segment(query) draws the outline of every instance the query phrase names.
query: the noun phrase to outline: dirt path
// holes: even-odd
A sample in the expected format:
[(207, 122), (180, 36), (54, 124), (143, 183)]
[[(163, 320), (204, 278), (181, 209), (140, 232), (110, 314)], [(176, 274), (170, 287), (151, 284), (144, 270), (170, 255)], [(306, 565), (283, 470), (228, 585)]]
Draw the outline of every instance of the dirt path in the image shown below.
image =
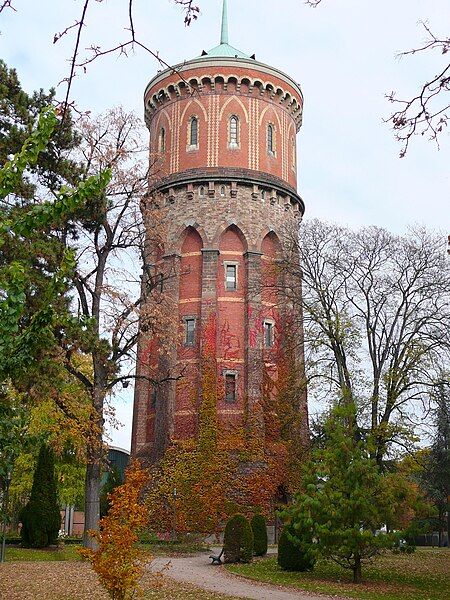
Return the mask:
[[(207, 553), (188, 557), (170, 558), (159, 557), (154, 560), (151, 566), (152, 570), (161, 570), (166, 564), (170, 563), (170, 567), (164, 572), (167, 576), (179, 582), (185, 582), (193, 584), (202, 589), (235, 597), (256, 600), (324, 600), (332, 597), (313, 594), (303, 591), (291, 590), (267, 584), (262, 584), (234, 576), (220, 566), (211, 565)], [(333, 596), (334, 600), (338, 597)]]

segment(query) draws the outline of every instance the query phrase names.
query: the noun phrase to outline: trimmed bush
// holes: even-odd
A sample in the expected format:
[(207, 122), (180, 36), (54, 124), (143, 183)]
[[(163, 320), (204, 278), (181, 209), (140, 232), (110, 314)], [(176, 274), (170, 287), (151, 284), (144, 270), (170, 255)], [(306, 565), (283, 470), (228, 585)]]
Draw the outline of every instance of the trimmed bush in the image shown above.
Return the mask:
[(226, 563), (233, 563), (242, 562), (246, 563), (251, 562), (253, 554), (253, 533), (250, 524), (243, 514), (236, 514), (230, 518), (226, 525), (224, 536), (224, 559)]
[(254, 542), (253, 552), (254, 556), (264, 556), (267, 552), (268, 543), (266, 521), (264, 517), (259, 514), (255, 514), (251, 521), (251, 526), (253, 534)]
[(47, 446), (43, 445), (40, 450), (33, 480), (33, 484), (30, 499), (20, 514), (20, 519), (22, 523), (21, 536), (23, 545), (34, 548), (42, 548), (57, 543), (61, 521), (61, 517), (57, 499), (57, 490), (54, 469), (54, 458), (53, 453)]
[(303, 544), (295, 544), (291, 539), (288, 534), (287, 528), (285, 527), (281, 534), (278, 545), (278, 564), (283, 570), (290, 571), (296, 571), (300, 572), (312, 570), (315, 564), (315, 559), (312, 546), (312, 542), (307, 541)]

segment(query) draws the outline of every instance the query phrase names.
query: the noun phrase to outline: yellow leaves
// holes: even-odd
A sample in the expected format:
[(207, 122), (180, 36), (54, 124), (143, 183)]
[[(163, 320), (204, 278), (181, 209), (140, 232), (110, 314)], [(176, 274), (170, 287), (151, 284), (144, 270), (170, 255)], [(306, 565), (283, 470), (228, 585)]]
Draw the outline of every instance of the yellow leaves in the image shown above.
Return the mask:
[[(98, 546), (96, 550), (81, 549), (80, 554), (91, 562), (103, 586), (114, 600), (125, 600), (132, 597), (137, 589), (137, 585), (143, 571), (144, 554), (135, 546), (138, 539), (138, 532), (146, 526), (148, 521), (148, 509), (140, 500), (142, 492), (149, 480), (149, 474), (147, 470), (142, 468), (138, 461), (132, 461), (126, 472), (126, 478), (124, 484), (114, 489), (109, 496), (110, 508), (107, 516), (100, 520), (100, 528), (98, 532), (92, 532), (91, 535), (96, 539)], [(148, 555), (145, 560), (151, 560)]]

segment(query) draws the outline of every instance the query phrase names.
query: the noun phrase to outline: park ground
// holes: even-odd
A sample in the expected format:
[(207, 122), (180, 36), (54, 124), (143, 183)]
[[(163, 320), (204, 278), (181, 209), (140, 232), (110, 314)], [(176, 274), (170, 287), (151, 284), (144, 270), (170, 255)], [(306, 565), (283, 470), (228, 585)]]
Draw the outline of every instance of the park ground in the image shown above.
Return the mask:
[[(219, 584), (215, 589), (229, 595), (200, 589), (201, 578), (196, 586), (187, 581), (174, 580), (175, 570), (184, 560), (189, 561), (191, 557), (187, 555), (167, 557), (167, 562), (172, 561), (172, 565), (159, 580), (159, 589), (152, 589), (155, 577), (146, 572), (141, 584), (144, 599), (165, 600), (229, 600), (231, 590), (238, 590), (240, 581), (243, 590), (248, 589), (249, 579), (277, 586), (286, 586), (285, 591), (297, 589), (301, 598), (301, 590), (314, 594), (322, 594), (367, 600), (447, 600), (450, 587), (450, 549), (419, 548), (414, 555), (384, 555), (363, 571), (364, 583), (356, 586), (350, 582), (351, 574), (330, 563), (320, 562), (313, 573), (287, 573), (278, 569), (275, 556), (257, 560), (249, 565), (228, 565), (224, 567), (211, 567)], [(75, 546), (67, 546), (64, 550), (42, 551), (7, 548), (7, 563), (0, 565), (0, 600), (107, 600), (107, 595), (102, 589), (89, 565), (79, 560)], [(208, 566), (208, 553), (197, 555), (196, 563)], [(159, 555), (158, 565), (166, 562)], [(162, 555), (161, 548), (152, 553)], [(220, 591), (220, 580), (224, 586)], [(250, 597), (238, 593), (239, 597)], [(232, 578), (231, 573), (240, 576)]]

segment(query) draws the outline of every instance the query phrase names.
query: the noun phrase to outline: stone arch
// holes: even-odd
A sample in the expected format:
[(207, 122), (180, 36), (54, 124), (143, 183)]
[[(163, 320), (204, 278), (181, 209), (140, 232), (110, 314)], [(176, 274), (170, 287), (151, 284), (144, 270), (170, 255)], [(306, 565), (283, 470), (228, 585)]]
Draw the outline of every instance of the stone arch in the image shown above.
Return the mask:
[(235, 96), (232, 96), (226, 100), (221, 109), (219, 117), (221, 119), (226, 108), (231, 102), (236, 101), (240, 106), (245, 115), (246, 120), (247, 124), (249, 119), (247, 110), (242, 102), (239, 97)]
[(202, 238), (199, 233), (197, 229), (193, 226), (189, 225), (182, 232), (180, 238), (181, 245), (180, 248), (182, 254), (186, 253), (195, 252), (200, 252), (204, 245)]
[(278, 114), (274, 107), (270, 105), (269, 105), (265, 107), (261, 113), (259, 121), (259, 126), (261, 126), (263, 121), (264, 116), (268, 111), (272, 111), (274, 114), (277, 120), (278, 124), (278, 131), (281, 135), (281, 130), (282, 130), (281, 126), (281, 122)]
[[(189, 225), (183, 231), (181, 237), (179, 296), (180, 301), (198, 299), (201, 297), (202, 283), (202, 265), (203, 261), (202, 256), (203, 241), (195, 227)], [(192, 311), (193, 308), (191, 304), (188, 311)]]
[(282, 250), (282, 246), (280, 240), (278, 236), (273, 229), (267, 229), (263, 234), (260, 246), (260, 250), (264, 256), (274, 259), (279, 258)]
[(158, 116), (156, 123), (156, 129), (158, 129), (161, 124), (161, 120), (164, 115), (166, 117), (168, 126), (170, 131), (172, 130), (172, 121), (170, 116), (166, 110), (167, 109), (163, 109), (159, 111)]
[(227, 84), (227, 90), (236, 93), (238, 90), (238, 77), (235, 75), (229, 75), (226, 82)]
[(206, 75), (207, 76), (203, 76), (201, 80), (201, 84), (202, 92), (204, 88), (208, 88), (211, 89), (212, 85), (212, 81), (213, 81), (211, 77)]
[(193, 221), (187, 221), (175, 229), (172, 233), (171, 237), (173, 241), (173, 251), (177, 253), (181, 253), (187, 234), (194, 231), (200, 240), (202, 248), (208, 245), (208, 240), (206, 235), (205, 230), (192, 220)]
[(262, 81), (258, 79), (255, 79), (253, 82), (253, 90), (257, 89), (258, 90), (257, 95), (261, 95), (264, 89), (264, 85)]
[(247, 242), (248, 236), (246, 236), (240, 223), (238, 224), (234, 222), (230, 223), (224, 223), (222, 222), (217, 229), (215, 234), (212, 240), (213, 247), (219, 248), (223, 240), (226, 233), (231, 231), (239, 239), (242, 246), (242, 251), (246, 252), (248, 248), (248, 244)]
[(187, 104), (180, 117), (180, 120), (179, 125), (181, 126), (185, 117), (186, 113), (188, 110), (194, 103), (198, 105), (202, 111), (205, 121), (206, 123), (208, 120), (208, 118), (206, 110), (202, 104), (198, 99), (194, 98), (192, 98)]
[(250, 90), (251, 82), (251, 81), (249, 78), (245, 77), (243, 77), (240, 82), (240, 90), (242, 94), (248, 94)]

